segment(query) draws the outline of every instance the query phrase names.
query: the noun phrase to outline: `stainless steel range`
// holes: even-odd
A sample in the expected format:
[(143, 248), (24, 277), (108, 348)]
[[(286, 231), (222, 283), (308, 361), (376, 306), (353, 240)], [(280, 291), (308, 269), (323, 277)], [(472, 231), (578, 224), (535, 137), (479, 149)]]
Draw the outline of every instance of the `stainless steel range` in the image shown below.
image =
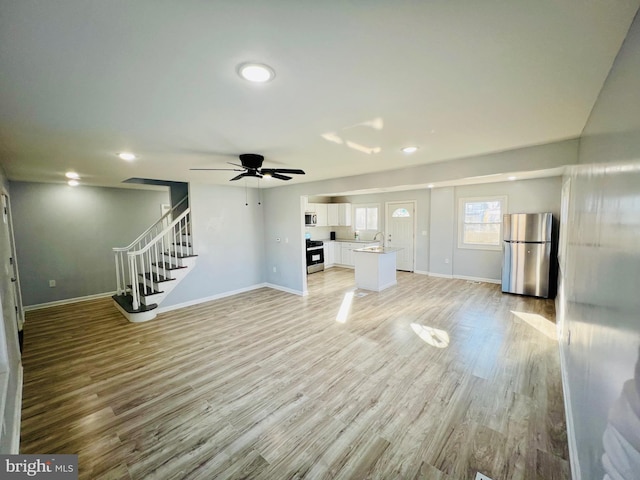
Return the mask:
[(306, 239), (306, 256), (307, 272), (308, 274), (318, 272), (324, 270), (324, 250), (323, 241)]

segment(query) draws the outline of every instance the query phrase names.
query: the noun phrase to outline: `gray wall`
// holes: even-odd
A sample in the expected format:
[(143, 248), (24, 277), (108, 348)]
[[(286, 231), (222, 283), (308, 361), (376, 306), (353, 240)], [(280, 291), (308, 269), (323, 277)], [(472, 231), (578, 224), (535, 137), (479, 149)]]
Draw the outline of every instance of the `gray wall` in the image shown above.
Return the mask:
[[(566, 242), (561, 244), (561, 284), (557, 301), (557, 310), (562, 333), (561, 344), (573, 471), (573, 479), (597, 480), (604, 478), (603, 453), (617, 467), (621, 463), (615, 459), (629, 457), (618, 449), (619, 443), (610, 441), (614, 432), (627, 441), (636, 452), (640, 449), (640, 364), (638, 358), (640, 340), (640, 153), (640, 20), (636, 18), (585, 127), (579, 150), (580, 167), (572, 169), (565, 179), (568, 183), (566, 216), (563, 221), (566, 225)], [(615, 478), (637, 479), (640, 464), (637, 453), (634, 461), (630, 461), (631, 469)]]
[[(164, 191), (109, 188), (83, 186), (73, 187), (61, 184), (10, 182), (16, 244), (20, 267), (21, 285), (24, 305), (28, 306), (115, 291), (115, 264), (112, 248), (126, 246), (148, 227), (161, 217), (161, 204), (169, 203), (168, 190)], [(56, 287), (49, 288), (49, 280), (56, 280)]]
[(454, 208), (455, 212), (453, 228), (453, 276), (469, 277), (499, 281), (501, 277), (502, 253), (498, 251), (467, 249), (458, 248), (458, 211), (460, 198), (502, 195), (507, 196), (507, 213), (527, 213), (552, 212), (557, 219), (560, 213), (561, 177), (546, 178), (475, 185), (461, 186), (455, 188)]
[(264, 218), (263, 207), (259, 204), (259, 192), (255, 189), (248, 190), (238, 187), (215, 186), (191, 183), (189, 190), (189, 198), (193, 227), (193, 239), (197, 262), (192, 272), (183, 279), (161, 304), (163, 309), (191, 303), (225, 293), (249, 288), (264, 283)]
[(429, 259), (430, 263), (428, 271), (433, 274), (438, 275), (453, 276), (453, 252), (455, 236), (454, 237), (455, 209), (455, 189), (452, 187), (444, 187), (442, 188), (434, 188), (431, 193), (431, 213), (430, 244)]

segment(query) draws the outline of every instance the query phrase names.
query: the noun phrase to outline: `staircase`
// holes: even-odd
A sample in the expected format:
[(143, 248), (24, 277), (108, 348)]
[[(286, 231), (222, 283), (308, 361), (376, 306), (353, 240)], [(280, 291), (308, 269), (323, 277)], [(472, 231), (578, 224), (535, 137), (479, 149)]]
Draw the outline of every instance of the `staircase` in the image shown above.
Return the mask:
[(113, 248), (116, 265), (117, 289), (113, 299), (116, 306), (130, 322), (145, 322), (156, 317), (158, 306), (162, 301), (188, 273), (195, 264), (197, 256), (193, 253), (191, 229), (190, 208), (182, 209), (186, 202), (186, 197), (127, 247)]

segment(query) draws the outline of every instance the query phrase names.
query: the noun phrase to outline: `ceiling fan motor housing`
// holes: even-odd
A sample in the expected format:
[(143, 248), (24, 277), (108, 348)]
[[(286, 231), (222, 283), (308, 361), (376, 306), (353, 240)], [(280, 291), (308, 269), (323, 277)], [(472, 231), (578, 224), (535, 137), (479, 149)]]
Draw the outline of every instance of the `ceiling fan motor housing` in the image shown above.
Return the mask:
[(243, 154), (239, 155), (242, 165), (246, 168), (253, 170), (259, 169), (262, 165), (264, 158), (262, 155), (257, 154), (253, 154)]

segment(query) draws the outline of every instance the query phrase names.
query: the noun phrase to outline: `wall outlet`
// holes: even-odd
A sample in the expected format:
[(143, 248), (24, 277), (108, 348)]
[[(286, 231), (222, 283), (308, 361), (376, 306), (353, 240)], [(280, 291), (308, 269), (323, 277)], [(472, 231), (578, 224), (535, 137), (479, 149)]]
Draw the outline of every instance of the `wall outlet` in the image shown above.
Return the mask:
[(56, 287), (56, 281), (54, 280), (49, 280), (49, 287)]
[(450, 260), (449, 258), (445, 258), (444, 261), (445, 264), (449, 264)]
[(273, 272), (276, 273), (277, 271), (277, 270), (276, 266), (273, 266)]

